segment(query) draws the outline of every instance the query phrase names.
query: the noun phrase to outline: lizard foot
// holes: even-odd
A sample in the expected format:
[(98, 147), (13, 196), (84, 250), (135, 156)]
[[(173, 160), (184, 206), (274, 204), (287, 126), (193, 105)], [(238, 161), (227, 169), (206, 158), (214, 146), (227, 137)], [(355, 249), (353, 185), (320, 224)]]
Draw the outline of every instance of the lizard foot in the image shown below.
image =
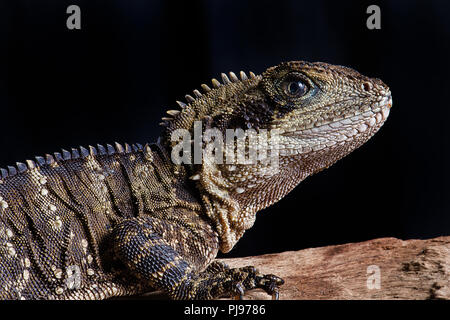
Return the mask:
[[(279, 287), (284, 284), (284, 280), (277, 276), (270, 274), (261, 274), (255, 267), (251, 266), (240, 268), (230, 270), (238, 273), (239, 274), (244, 273), (246, 275), (242, 282), (238, 281), (233, 284), (233, 292), (235, 292), (234, 298), (243, 299), (244, 293), (244, 287), (246, 291), (258, 288), (263, 289), (267, 294), (271, 295), (273, 300), (279, 300)], [(237, 279), (242, 278), (242, 276), (238, 276)]]
[(249, 266), (238, 268), (229, 268), (225, 263), (214, 261), (206, 270), (195, 277), (185, 280), (179, 284), (175, 296), (191, 299), (213, 299), (221, 297), (230, 297), (234, 299), (243, 299), (245, 292), (254, 289), (262, 289), (267, 293), (272, 296), (272, 299), (279, 299), (279, 287), (284, 284), (283, 280), (275, 275), (269, 274), (265, 275), (260, 273), (255, 267)]
[[(279, 287), (284, 284), (284, 280), (272, 274), (261, 274), (256, 268), (252, 266), (230, 269), (225, 264), (219, 269), (216, 261), (213, 269), (221, 271), (215, 275), (221, 277), (222, 277), (220, 288), (210, 288), (210, 292), (221, 292), (221, 296), (228, 296), (237, 300), (242, 300), (246, 291), (259, 288), (264, 290), (267, 293), (272, 296), (272, 299), (279, 300)], [(208, 269), (212, 271), (212, 268)]]

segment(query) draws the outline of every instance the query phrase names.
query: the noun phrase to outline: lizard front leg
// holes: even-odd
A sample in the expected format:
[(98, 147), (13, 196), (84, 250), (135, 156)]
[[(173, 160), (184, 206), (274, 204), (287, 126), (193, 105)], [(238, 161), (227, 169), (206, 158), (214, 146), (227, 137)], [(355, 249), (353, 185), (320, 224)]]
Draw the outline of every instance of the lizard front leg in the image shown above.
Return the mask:
[(215, 256), (217, 252), (217, 247), (211, 247), (212, 242), (202, 238), (206, 233), (193, 231), (190, 224), (164, 220), (152, 217), (141, 217), (124, 220), (116, 226), (114, 234), (114, 244), (117, 255), (130, 271), (152, 287), (163, 290), (173, 299), (212, 299), (224, 296), (234, 296), (243, 297), (244, 291), (260, 287), (277, 299), (278, 295), (278, 287), (284, 282), (279, 278), (272, 275), (262, 275), (253, 267), (236, 268), (230, 269), (225, 264), (218, 262), (209, 263)]

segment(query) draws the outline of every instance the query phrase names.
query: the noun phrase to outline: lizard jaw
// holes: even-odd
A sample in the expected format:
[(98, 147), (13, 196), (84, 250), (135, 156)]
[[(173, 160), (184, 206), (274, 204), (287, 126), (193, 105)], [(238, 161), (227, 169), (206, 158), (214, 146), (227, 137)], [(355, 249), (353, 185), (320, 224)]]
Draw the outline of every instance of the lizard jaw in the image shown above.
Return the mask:
[(392, 98), (389, 91), (386, 95), (381, 97), (380, 101), (372, 105), (370, 110), (363, 112), (334, 121), (318, 125), (311, 125), (307, 128), (297, 129), (296, 128), (280, 130), (281, 141), (280, 148), (280, 156), (305, 155), (325, 149), (331, 149), (338, 146), (341, 146), (347, 143), (356, 141), (360, 138), (365, 141), (376, 133), (384, 123), (389, 115), (392, 104)]

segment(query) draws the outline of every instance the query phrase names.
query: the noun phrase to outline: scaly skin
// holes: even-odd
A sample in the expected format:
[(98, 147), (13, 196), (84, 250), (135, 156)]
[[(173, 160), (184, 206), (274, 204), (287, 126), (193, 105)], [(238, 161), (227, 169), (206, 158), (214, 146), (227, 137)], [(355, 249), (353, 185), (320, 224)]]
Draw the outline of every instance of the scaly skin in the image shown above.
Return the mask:
[[(196, 98), (187, 95), (188, 104), (180, 103), (182, 110), (168, 110), (169, 117), (163, 119), (165, 128), (158, 143), (149, 145), (80, 148), (17, 165), (1, 172), (0, 189), (0, 297), (4, 299), (102, 299), (115, 296), (139, 294), (152, 289), (162, 289), (173, 299), (210, 299), (229, 295), (242, 297), (247, 289), (261, 288), (276, 298), (283, 280), (273, 275), (262, 275), (252, 267), (232, 269), (214, 260), (219, 250), (229, 252), (246, 230), (253, 225), (256, 212), (278, 201), (309, 175), (328, 167), (367, 141), (382, 126), (388, 115), (392, 102), (389, 88), (379, 80), (366, 77), (349, 68), (325, 64), (296, 61), (270, 68), (259, 76), (241, 74), (241, 80), (231, 73), (229, 78), (223, 74), (223, 84), (213, 79), (213, 88), (203, 85), (204, 94), (194, 90)], [(226, 129), (250, 128), (261, 134), (264, 130), (278, 130), (278, 155), (270, 153), (271, 158), (277, 156), (279, 165), (275, 171), (272, 163), (261, 161), (252, 164), (218, 163), (206, 152), (200, 164), (178, 163), (171, 161), (177, 143), (171, 137), (181, 128), (193, 133), (199, 120), (205, 129), (214, 129), (226, 136)]]

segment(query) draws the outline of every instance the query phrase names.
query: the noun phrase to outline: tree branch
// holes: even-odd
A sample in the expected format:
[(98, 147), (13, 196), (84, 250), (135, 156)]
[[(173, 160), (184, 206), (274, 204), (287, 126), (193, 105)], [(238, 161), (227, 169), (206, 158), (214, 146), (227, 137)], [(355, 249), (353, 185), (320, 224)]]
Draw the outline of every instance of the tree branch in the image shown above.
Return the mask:
[[(450, 237), (440, 237), (435, 239), (423, 240), (412, 240), (404, 241), (393, 238), (382, 238), (364, 242), (316, 248), (251, 257), (228, 259), (221, 259), (233, 267), (253, 265), (263, 273), (272, 273), (283, 278), (285, 282), (280, 291), (280, 299), (450, 299)], [(255, 290), (245, 294), (245, 299), (268, 299), (271, 297), (260, 290)]]
[[(261, 273), (274, 274), (284, 279), (285, 283), (280, 290), (280, 299), (294, 300), (305, 299), (356, 299), (360, 300), (373, 299), (450, 299), (450, 236), (424, 240), (410, 240), (404, 241), (394, 238), (381, 238), (364, 242), (315, 248), (249, 257), (228, 259), (219, 259), (225, 262), (231, 267), (255, 266)], [(260, 289), (246, 292), (244, 299), (249, 300), (259, 299), (263, 300), (272, 298)], [(132, 299), (168, 299), (165, 295), (160, 292), (151, 292)]]

